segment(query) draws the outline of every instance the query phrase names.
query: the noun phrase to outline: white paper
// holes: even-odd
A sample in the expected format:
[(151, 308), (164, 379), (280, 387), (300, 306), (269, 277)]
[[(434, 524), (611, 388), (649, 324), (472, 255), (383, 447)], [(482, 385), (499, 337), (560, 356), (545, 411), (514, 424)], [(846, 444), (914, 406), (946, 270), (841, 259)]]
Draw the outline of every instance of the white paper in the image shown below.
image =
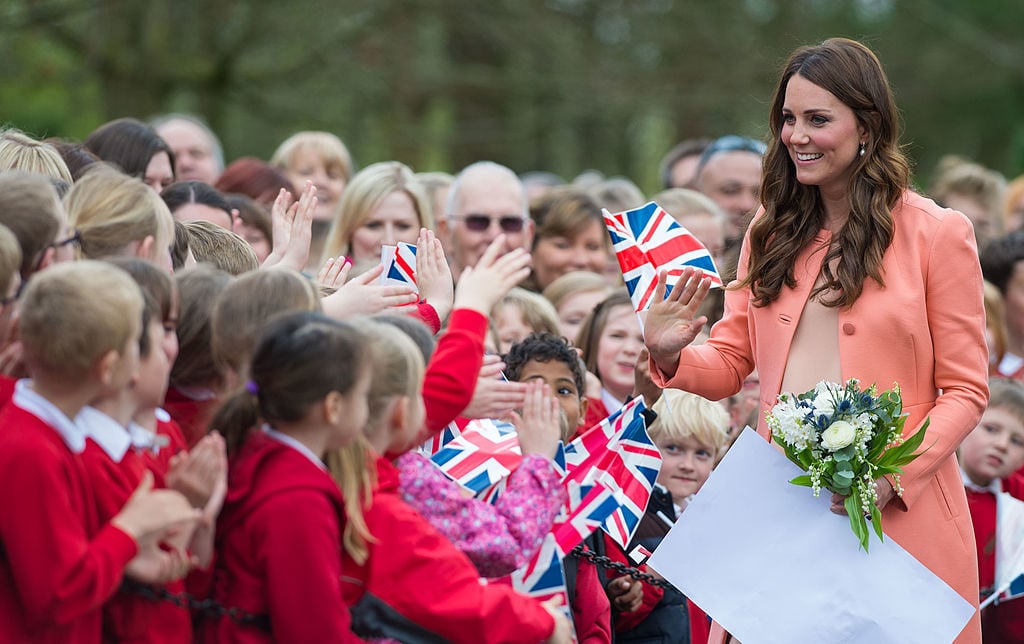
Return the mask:
[(803, 472), (752, 430), (747, 427), (647, 563), (655, 569), (744, 644), (791, 642), (935, 643), (953, 641), (976, 610), (956, 592), (889, 538), (882, 542), (872, 533), (869, 553), (862, 552), (846, 517), (829, 512), (830, 493), (824, 491), (815, 499), (810, 489), (789, 484), (789, 480)]

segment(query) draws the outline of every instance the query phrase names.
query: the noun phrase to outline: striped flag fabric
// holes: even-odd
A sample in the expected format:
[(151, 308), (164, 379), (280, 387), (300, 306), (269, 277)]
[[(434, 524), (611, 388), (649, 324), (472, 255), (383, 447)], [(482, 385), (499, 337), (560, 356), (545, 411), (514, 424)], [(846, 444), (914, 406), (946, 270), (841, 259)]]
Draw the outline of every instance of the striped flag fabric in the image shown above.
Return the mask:
[(650, 308), (656, 287), (658, 270), (664, 269), (668, 270), (667, 297), (685, 267), (699, 268), (705, 276), (711, 278), (713, 287), (722, 287), (722, 280), (706, 247), (691, 233), (677, 222), (654, 201), (641, 207), (613, 214), (604, 209), (604, 219), (623, 277), (636, 311), (643, 311)]
[(469, 423), (468, 419), (459, 418), (451, 422), (439, 432), (435, 434), (422, 444), (419, 451), (425, 456), (429, 458), (461, 434), (463, 428)]
[(429, 458), (450, 478), (475, 494), (479, 494), (508, 476), (519, 464), (522, 458), (515, 427), (510, 423), (489, 419), (473, 419), (463, 428), (460, 435), (454, 438)]
[(509, 576), (488, 580), (488, 583), (494, 583), (510, 585), (518, 592), (534, 598), (542, 602), (557, 596), (562, 598), (561, 608), (571, 624), (573, 623), (562, 561), (563, 557), (553, 537), (550, 533), (545, 539), (538, 553), (529, 564), (515, 571)]
[(383, 245), (381, 251), (381, 264), (385, 267), (381, 277), (381, 284), (408, 286), (418, 290), (416, 282), (416, 258), (417, 246), (400, 241), (396, 246)]
[[(599, 525), (618, 543), (625, 549), (644, 513), (661, 465), (661, 454), (647, 434), (643, 413), (645, 406), (642, 397), (637, 397), (569, 444), (566, 449), (567, 481), (576, 483), (588, 496), (580, 501), (580, 506), (591, 521), (597, 519), (598, 515), (590, 498), (601, 499), (607, 495), (613, 500), (609, 507), (602, 502), (596, 505), (612, 508), (600, 519)], [(555, 527), (561, 543), (576, 539), (577, 543), (587, 536), (582, 529), (589, 527), (589, 521), (568, 522), (571, 527), (581, 528), (578, 535), (571, 535), (569, 527)], [(574, 491), (570, 486), (570, 499)]]

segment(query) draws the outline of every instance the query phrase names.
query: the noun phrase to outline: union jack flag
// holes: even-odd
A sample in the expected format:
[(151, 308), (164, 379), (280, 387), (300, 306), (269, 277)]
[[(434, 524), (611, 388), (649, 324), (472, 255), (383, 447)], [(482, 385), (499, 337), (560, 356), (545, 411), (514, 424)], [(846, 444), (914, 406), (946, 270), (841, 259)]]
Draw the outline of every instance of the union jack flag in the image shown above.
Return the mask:
[(424, 442), (420, 448), (420, 452), (429, 458), (435, 454), (442, 448), (461, 434), (463, 428), (469, 423), (468, 419), (459, 418), (453, 421), (440, 431)]
[(606, 227), (611, 238), (618, 262), (637, 313), (650, 307), (657, 284), (657, 272), (663, 268), (668, 270), (666, 297), (686, 266), (700, 268), (705, 276), (711, 278), (713, 287), (722, 287), (722, 280), (706, 247), (686, 229), (678, 224), (670, 215), (653, 201), (639, 208), (614, 214), (603, 211)]
[[(476, 498), (490, 504), (495, 504), (507, 487), (509, 477), (504, 477), (499, 481), (476, 494)], [(555, 455), (552, 460), (556, 471), (560, 478), (564, 478), (566, 473), (565, 452), (565, 446), (560, 440)]]
[(482, 492), (500, 481), (516, 468), (522, 459), (515, 427), (509, 423), (490, 419), (469, 421), (460, 434), (431, 456), (431, 460), (450, 478), (475, 494)]
[(601, 519), (600, 525), (613, 539), (625, 548), (644, 513), (661, 465), (661, 454), (647, 434), (643, 413), (645, 407), (641, 397), (637, 397), (572, 442), (566, 449), (567, 481), (576, 481), (582, 486), (591, 486), (602, 493), (606, 491), (613, 498), (615, 507)]
[(416, 278), (416, 258), (417, 246), (400, 241), (396, 246), (384, 245), (381, 252), (381, 262), (385, 267), (380, 281), (384, 284), (410, 286), (417, 289)]
[(516, 591), (541, 601), (545, 601), (557, 596), (562, 598), (561, 609), (572, 624), (572, 616), (566, 586), (561, 553), (552, 535), (548, 534), (539, 551), (530, 563), (514, 572), (509, 576), (488, 580), (488, 583), (511, 585)]

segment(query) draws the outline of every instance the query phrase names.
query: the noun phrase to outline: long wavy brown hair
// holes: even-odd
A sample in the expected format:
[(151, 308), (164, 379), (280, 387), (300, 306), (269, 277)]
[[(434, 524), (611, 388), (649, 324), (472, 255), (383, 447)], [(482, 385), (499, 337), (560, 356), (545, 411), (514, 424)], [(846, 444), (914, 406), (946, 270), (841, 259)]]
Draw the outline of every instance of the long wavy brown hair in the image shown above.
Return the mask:
[(834, 238), (823, 263), (821, 284), (812, 292), (812, 297), (824, 293), (835, 294), (822, 303), (835, 307), (850, 307), (862, 292), (865, 279), (869, 277), (883, 285), (882, 258), (892, 240), (894, 227), (891, 212), (909, 185), (910, 168), (899, 144), (899, 115), (888, 80), (876, 56), (866, 46), (848, 39), (832, 38), (819, 45), (799, 48), (788, 59), (776, 88), (769, 117), (771, 137), (765, 161), (760, 195), (766, 212), (751, 225), (749, 271), (740, 285), (751, 288), (755, 305), (764, 307), (778, 298), (783, 287), (795, 287), (794, 265), (798, 253), (812, 240), (825, 222), (825, 211), (818, 187), (801, 184), (796, 178), (795, 167), (781, 138), (784, 101), (789, 80), (796, 74), (830, 92), (852, 110), (867, 136), (864, 154), (855, 159), (848, 190), (850, 209), (849, 220)]

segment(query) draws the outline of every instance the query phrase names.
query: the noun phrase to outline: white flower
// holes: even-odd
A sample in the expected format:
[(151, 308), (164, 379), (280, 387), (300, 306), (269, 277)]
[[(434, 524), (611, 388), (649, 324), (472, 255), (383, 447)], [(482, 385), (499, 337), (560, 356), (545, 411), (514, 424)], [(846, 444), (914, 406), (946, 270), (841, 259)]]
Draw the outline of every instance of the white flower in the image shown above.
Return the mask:
[(815, 386), (813, 400), (814, 413), (815, 417), (823, 415), (831, 417), (835, 413), (836, 402), (840, 395), (840, 387), (834, 383), (826, 381), (821, 381)]
[(856, 431), (853, 425), (846, 421), (839, 420), (834, 422), (821, 433), (821, 443), (823, 447), (831, 451), (836, 451), (846, 447), (852, 443), (856, 436)]
[(778, 402), (772, 409), (768, 419), (768, 423), (777, 439), (793, 447), (799, 452), (814, 444), (814, 434), (813, 427), (809, 426), (802, 420), (807, 411), (803, 408), (792, 398), (787, 397)]

